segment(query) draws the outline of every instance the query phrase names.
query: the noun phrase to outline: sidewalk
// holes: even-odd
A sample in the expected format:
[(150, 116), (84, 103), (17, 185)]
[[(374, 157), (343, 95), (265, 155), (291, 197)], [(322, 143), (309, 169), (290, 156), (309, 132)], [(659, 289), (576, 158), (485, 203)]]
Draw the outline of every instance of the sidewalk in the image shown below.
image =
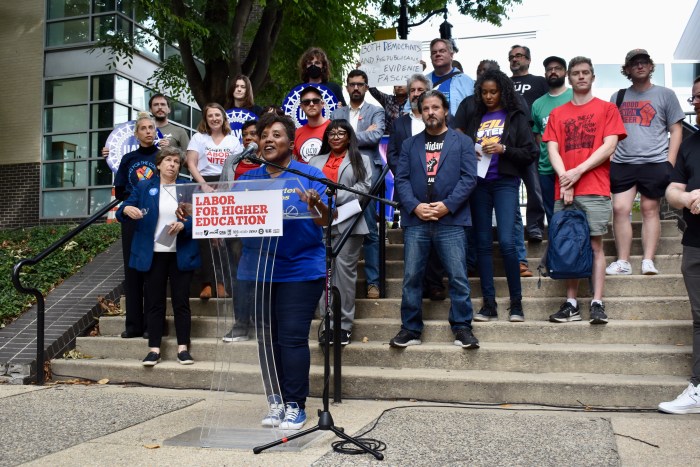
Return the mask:
[[(435, 466), (444, 465), (665, 465), (700, 465), (700, 415), (674, 416), (657, 413), (571, 412), (531, 406), (495, 408), (430, 407), (443, 405), (402, 401), (377, 401), (349, 400), (330, 408), (335, 422), (350, 434), (358, 434), (372, 424), (386, 409), (409, 406), (384, 413), (375, 430), (366, 436), (386, 443), (385, 462), (379, 462), (369, 455), (351, 456), (332, 452), (331, 442), (338, 439), (330, 433), (324, 433), (299, 452), (269, 450), (256, 456), (249, 450), (170, 446), (165, 441), (202, 425), (207, 408), (213, 403), (208, 391), (160, 389), (103, 385), (48, 385), (43, 387), (0, 385), (0, 418), (4, 451), (0, 465), (72, 466), (79, 465), (141, 466), (170, 465), (278, 466), (397, 465)], [(243, 407), (241, 417), (245, 418), (258, 412), (247, 409), (251, 395), (238, 394), (229, 402)], [(321, 400), (312, 399), (307, 403), (308, 428), (316, 423)]]

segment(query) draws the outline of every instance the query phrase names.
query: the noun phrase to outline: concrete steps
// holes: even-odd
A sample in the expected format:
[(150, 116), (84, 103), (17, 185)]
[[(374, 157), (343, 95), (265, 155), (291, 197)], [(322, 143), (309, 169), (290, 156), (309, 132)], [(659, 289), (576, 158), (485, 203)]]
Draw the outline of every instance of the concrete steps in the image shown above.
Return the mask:
[[(526, 403), (564, 405), (568, 406), (655, 407), (659, 401), (673, 399), (678, 393), (678, 389), (687, 385), (687, 377), (663, 375), (620, 375), (604, 373), (534, 373), (474, 370), (452, 370), (436, 368), (415, 370), (396, 368), (378, 368), (374, 366), (348, 366), (343, 368), (343, 397), (374, 399), (404, 399), (411, 398), (447, 402)], [(98, 380), (108, 377), (112, 383), (130, 382), (164, 387), (209, 389), (215, 363), (198, 361), (193, 365), (185, 367), (171, 361), (165, 361), (152, 368), (145, 368), (136, 360), (103, 359), (99, 360), (53, 360), (52, 367), (54, 374)], [(233, 376), (228, 383), (229, 392), (260, 393), (261, 381), (258, 365), (232, 364), (226, 367)], [(320, 397), (322, 390), (322, 367), (311, 365), (311, 396)]]
[[(634, 238), (632, 253), (633, 276), (607, 276), (604, 302), (611, 321), (607, 326), (588, 325), (588, 282), (581, 281), (579, 288), (583, 322), (561, 324), (549, 323), (547, 317), (558, 309), (565, 297), (564, 283), (546, 278), (522, 278), (523, 305), (527, 322), (508, 323), (508, 290), (497, 245), (493, 248), (500, 321), (474, 324), (474, 333), (480, 340), (482, 348), (470, 352), (455, 346), (447, 320), (450, 301), (423, 301), (424, 330), (421, 345), (397, 351), (387, 344), (400, 328), (400, 308), (403, 268), (402, 230), (389, 231), (387, 297), (376, 301), (358, 297), (352, 343), (343, 350), (343, 397), (362, 398), (411, 398), (441, 401), (522, 402), (542, 404), (656, 407), (659, 401), (673, 398), (685, 385), (690, 372), (692, 328), (686, 291), (680, 274), (681, 252), (680, 236), (673, 221), (663, 221), (656, 264), (661, 273), (656, 276), (640, 276), (641, 240)], [(165, 337), (162, 346), (163, 362), (153, 368), (144, 368), (140, 362), (147, 352), (147, 342), (142, 339), (120, 339), (124, 317), (103, 317), (100, 321), (101, 337), (78, 337), (77, 349), (93, 359), (52, 361), (54, 375), (95, 379), (109, 378), (113, 382), (134, 382), (164, 387), (211, 388), (212, 377), (225, 369), (228, 391), (259, 393), (262, 387), (257, 357), (257, 344), (251, 332), (251, 341), (226, 344), (219, 340), (231, 324), (231, 299), (214, 299), (204, 302), (192, 298), (192, 352), (196, 364), (184, 367), (175, 361), (176, 343), (174, 337)], [(319, 320), (315, 321), (310, 332), (312, 396), (321, 396), (323, 354), (316, 341)], [(529, 261), (533, 270), (546, 248), (547, 241), (537, 244), (527, 244)], [(475, 313), (481, 306), (480, 280), (470, 277)], [(610, 232), (604, 242), (607, 263), (615, 259), (614, 241)], [(362, 267), (357, 289), (365, 292)], [(635, 237), (639, 237), (641, 223), (632, 223)], [(173, 319), (168, 317), (170, 333), (174, 336)]]

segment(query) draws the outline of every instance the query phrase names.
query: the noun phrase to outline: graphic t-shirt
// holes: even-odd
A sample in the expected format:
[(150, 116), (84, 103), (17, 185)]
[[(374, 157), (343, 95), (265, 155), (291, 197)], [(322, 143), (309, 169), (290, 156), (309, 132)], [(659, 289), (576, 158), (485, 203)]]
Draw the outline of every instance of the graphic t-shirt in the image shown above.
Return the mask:
[(218, 146), (209, 134), (199, 132), (194, 134), (188, 146), (187, 150), (197, 152), (198, 156), (197, 168), (202, 176), (216, 176), (220, 175), (224, 164), (229, 155), (233, 154), (237, 154), (243, 151), (244, 147), (236, 137), (231, 134), (226, 135)]
[(311, 157), (318, 155), (320, 150), (324, 133), (330, 122), (330, 120), (326, 120), (323, 124), (313, 127), (308, 124), (302, 126), (296, 129), (294, 141), (294, 148), (293, 153), (300, 162), (308, 163)]
[(134, 191), (134, 187), (141, 181), (151, 179), (156, 173), (155, 157), (159, 150), (156, 145), (149, 147), (139, 147), (138, 149), (127, 154), (122, 158), (114, 180), (115, 194), (118, 199), (125, 200)]
[[(553, 96), (548, 93), (544, 95), (535, 101), (532, 106), (533, 133), (543, 135), (551, 112), (555, 108), (572, 100), (573, 92), (569, 87), (561, 95)], [(553, 174), (554, 171), (549, 160), (549, 155), (546, 142), (542, 141), (540, 144), (540, 156), (538, 164), (538, 173), (545, 175)]]
[(426, 132), (425, 135), (425, 148), (426, 154), (427, 178), (429, 199), (431, 198), (433, 185), (434, 185), (442, 149), (444, 142), (445, 136), (447, 132), (444, 132), (438, 135), (432, 135)]
[(186, 150), (189, 144), (190, 140), (186, 130), (171, 123), (164, 124), (166, 125), (158, 127), (164, 139), (169, 139), (172, 145), (181, 149), (184, 151)]
[[(618, 144), (612, 162), (633, 164), (650, 163), (661, 163), (666, 161), (668, 156), (668, 137), (667, 133), (670, 127), (684, 118), (684, 113), (673, 90), (660, 86), (655, 85), (643, 92), (638, 92), (630, 87), (625, 91), (624, 100), (619, 109), (628, 137)], [(616, 102), (618, 93), (611, 95), (611, 102)]]
[[(476, 143), (482, 145), (500, 143), (503, 134), (507, 113), (505, 109), (501, 109), (493, 112), (488, 112), (483, 116), (478, 130), (476, 136)], [(494, 181), (501, 178), (498, 172), (498, 166), (499, 154), (492, 154), (490, 164), (484, 179), (488, 181)]]
[[(616, 106), (595, 97), (587, 103), (582, 105), (575, 105), (571, 102), (565, 104), (552, 110), (542, 139), (546, 142), (553, 141), (558, 143), (558, 150), (566, 170), (577, 167), (591, 156), (602, 144), (605, 137), (618, 134), (620, 141), (626, 137), (625, 129)], [(607, 158), (603, 163), (584, 174), (574, 186), (574, 196), (591, 195), (610, 196), (610, 163)], [(559, 198), (560, 189), (558, 177), (555, 177), (555, 193)]]
[(539, 98), (547, 93), (549, 88), (546, 79), (541, 76), (537, 76), (530, 74), (522, 76), (512, 76), (510, 80), (514, 83), (515, 91), (521, 94), (527, 103), (529, 109), (531, 109), (534, 102)]

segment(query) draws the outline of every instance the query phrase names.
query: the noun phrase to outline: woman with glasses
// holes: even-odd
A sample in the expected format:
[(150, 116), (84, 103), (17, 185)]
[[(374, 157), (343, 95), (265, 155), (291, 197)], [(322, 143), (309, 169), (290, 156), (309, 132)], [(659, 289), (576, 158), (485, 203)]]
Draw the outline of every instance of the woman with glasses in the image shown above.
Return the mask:
[(136, 224), (129, 261), (129, 266), (144, 274), (144, 293), (149, 352), (142, 362), (144, 366), (154, 366), (161, 361), (161, 345), (166, 309), (166, 292), (169, 281), (177, 340), (177, 361), (185, 366), (194, 362), (189, 352), (191, 325), (191, 313), (189, 303), (189, 292), (193, 271), (201, 265), (198, 245), (192, 238), (192, 222), (191, 215), (179, 220), (176, 216), (178, 204), (176, 192), (163, 186), (187, 182), (177, 177), (184, 158), (179, 148), (167, 145), (156, 157), (157, 176), (139, 182), (117, 212), (116, 217), (121, 221), (128, 219)]
[[(371, 164), (369, 158), (359, 152), (357, 140), (351, 125), (346, 119), (332, 120), (324, 133), (320, 154), (310, 159), (309, 164), (322, 170), (326, 177), (332, 181), (365, 193), (369, 192), (371, 185)], [(355, 311), (355, 300), (358, 262), (364, 237), (369, 230), (363, 217), (357, 224), (334, 262), (332, 284), (339, 289), (341, 301), (341, 344), (346, 345), (350, 343)], [(338, 190), (336, 204), (338, 208), (349, 203), (358, 203), (358, 210), (356, 214), (332, 227), (332, 241), (334, 248), (344, 232), (351, 227), (356, 217), (360, 215), (359, 204), (362, 200), (362, 196), (348, 191)], [(319, 340), (323, 344), (327, 337), (332, 344), (332, 327), (330, 331), (322, 331)], [(321, 299), (321, 310), (325, 309), (325, 298)]]
[(510, 297), (510, 321), (517, 322), (524, 321), (519, 263), (513, 234), (516, 211), (519, 207), (519, 195), (520, 179), (526, 169), (539, 155), (533, 136), (529, 116), (524, 113), (516, 95), (512, 81), (502, 72), (494, 69), (487, 71), (477, 79), (475, 87), (476, 113), (468, 123), (465, 133), (477, 143), (477, 157), (481, 166), (476, 187), (470, 199), (473, 227), (475, 232), (478, 266), (483, 297), (483, 307), (474, 317), (474, 321), (489, 321), (498, 319), (494, 284), (492, 211), (496, 214), (499, 246), (503, 259)]

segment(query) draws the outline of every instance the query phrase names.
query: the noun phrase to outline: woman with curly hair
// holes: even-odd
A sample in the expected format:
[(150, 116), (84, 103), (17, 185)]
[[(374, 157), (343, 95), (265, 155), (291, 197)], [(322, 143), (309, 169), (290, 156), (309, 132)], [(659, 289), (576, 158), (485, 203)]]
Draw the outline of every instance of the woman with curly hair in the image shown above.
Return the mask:
[(340, 103), (344, 106), (346, 105), (341, 87), (337, 83), (330, 82), (331, 68), (328, 58), (324, 50), (318, 47), (311, 47), (304, 52), (298, 62), (298, 66), (300, 77), (302, 83), (318, 84), (322, 84), (332, 92)]
[(494, 273), (492, 249), (493, 236), (492, 223), (492, 210), (496, 214), (499, 246), (503, 259), (510, 297), (510, 322), (524, 322), (519, 264), (514, 239), (514, 223), (519, 205), (519, 193), (520, 179), (526, 167), (538, 157), (538, 151), (532, 134), (530, 117), (521, 108), (512, 82), (503, 72), (493, 69), (484, 73), (475, 84), (476, 113), (467, 124), (466, 134), (472, 137), (477, 145), (477, 156), (480, 166), (487, 164), (486, 171), (480, 171), (477, 186), (471, 197), (472, 220), (475, 232), (478, 264), (483, 300), (483, 305), (474, 321), (486, 321), (497, 320), (497, 306), (495, 298)]

